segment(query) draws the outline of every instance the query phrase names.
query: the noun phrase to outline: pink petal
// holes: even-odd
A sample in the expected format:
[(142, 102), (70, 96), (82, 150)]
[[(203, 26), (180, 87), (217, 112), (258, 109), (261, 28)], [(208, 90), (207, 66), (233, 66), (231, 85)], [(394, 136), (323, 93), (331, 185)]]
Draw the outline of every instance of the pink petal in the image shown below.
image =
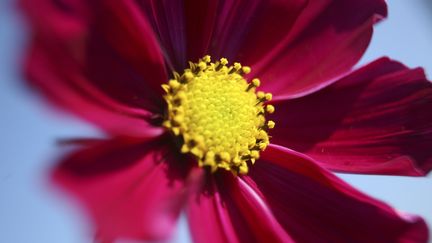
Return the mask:
[(354, 173), (370, 173), (419, 176), (427, 174), (432, 168), (432, 113), (428, 112), (432, 109), (432, 85), (425, 77), (422, 69), (410, 69), (397, 62), (382, 58), (362, 68), (321, 91), (299, 99), (283, 101), (276, 103), (276, 113), (271, 119), (277, 121), (276, 128), (271, 132), (273, 142), (307, 154), (321, 163), (325, 167), (333, 170)]
[[(161, 84), (167, 81), (167, 77), (163, 58), (157, 42), (149, 25), (140, 11), (131, 1), (97, 1), (98, 4), (85, 1), (63, 1), (59, 3), (43, 0), (30, 1), (22, 0), (22, 4), (37, 40), (36, 45), (52, 46), (54, 50), (46, 57), (56, 62), (60, 62), (64, 59), (76, 68), (76, 75), (83, 75), (83, 82), (109, 97), (124, 105), (159, 113), (163, 105)], [(57, 65), (56, 69), (60, 72), (68, 67)], [(92, 94), (80, 94), (86, 96), (92, 96)], [(49, 70), (55, 73), (57, 70)], [(84, 84), (73, 84), (79, 86)]]
[[(235, 58), (231, 61), (238, 61), (249, 55), (261, 57), (268, 50), (260, 46), (268, 47), (278, 42), (290, 29), (306, 2), (305, 0), (296, 0), (284, 1), (274, 0), (220, 1), (216, 0), (206, 1), (191, 0), (187, 1), (160, 1), (148, 0), (140, 4), (158, 36), (173, 69), (180, 71), (184, 68), (188, 61), (195, 61), (208, 53), (215, 59), (222, 57)], [(249, 49), (254, 49), (253, 53)]]
[(180, 211), (188, 194), (189, 186), (199, 182), (189, 178), (190, 165), (183, 163), (171, 153), (171, 147), (166, 145), (163, 139), (147, 142), (129, 139), (118, 139), (101, 142), (73, 153), (66, 157), (54, 173), (54, 181), (65, 189), (75, 195), (86, 208), (91, 215), (98, 230), (98, 238), (109, 240), (121, 238), (126, 239), (158, 240), (167, 238), (173, 230)]
[(306, 95), (330, 84), (342, 75), (350, 70), (363, 54), (369, 43), (372, 33), (372, 28), (377, 19), (386, 16), (386, 3), (382, 0), (339, 0), (331, 1), (310, 1), (297, 19), (291, 30), (276, 43), (267, 46), (265, 42), (250, 45), (254, 47), (243, 52), (255, 52), (256, 48), (261, 55), (250, 54), (250, 60), (245, 57), (242, 61), (252, 66), (251, 77), (259, 77), (262, 81), (262, 89), (271, 93), (278, 98), (292, 98)]
[(194, 242), (209, 242), (213, 243), (224, 242), (294, 242), (277, 221), (275, 217), (262, 199), (243, 181), (231, 174), (219, 174), (210, 179), (209, 183), (203, 189), (200, 194), (193, 196), (190, 200), (187, 212), (192, 236)]
[[(262, 59), (267, 57), (268, 53), (276, 46), (284, 42), (285, 38), (290, 35), (295, 25), (298, 25), (299, 17), (310, 13), (310, 9), (306, 8), (309, 4), (315, 7), (322, 4), (317, 1), (310, 1), (311, 3), (305, 0), (291, 0), (287, 1), (275, 0), (257, 1), (254, 11), (244, 24), (240, 20), (244, 21), (243, 10), (245, 6), (239, 7), (230, 24), (231, 28), (222, 28), (225, 32), (228, 40), (224, 42), (225, 49), (238, 50), (236, 56), (246, 65), (259, 64)], [(233, 42), (237, 44), (236, 49), (231, 46)], [(239, 36), (237, 40), (232, 37)], [(253, 5), (249, 3), (244, 5)], [(232, 31), (227, 33), (227, 30)], [(240, 23), (242, 27), (239, 28)]]
[(194, 0), (184, 1), (184, 9), (186, 32), (186, 37), (187, 41), (186, 45), (187, 51), (187, 60), (191, 61), (195, 61), (205, 55), (209, 54), (213, 54), (208, 50), (211, 44), (211, 37), (212, 37), (215, 25), (220, 20), (218, 17), (217, 11), (222, 1), (216, 0), (207, 0), (209, 1)]
[(28, 24), (36, 31), (55, 38), (67, 39), (82, 35), (87, 32), (89, 19), (88, 10), (88, 5), (85, 1), (79, 0), (65, 0), (56, 2), (47, 0), (18, 0), (19, 4), (28, 20)]
[(226, 57), (233, 61), (240, 61), (246, 65), (250, 65), (254, 64), (266, 55), (271, 48), (282, 40), (288, 33), (299, 15), (305, 6), (307, 1), (303, 0), (290, 0), (286, 1), (274, 0), (255, 0), (253, 1), (231, 1), (219, 2), (218, 10), (215, 14), (216, 19), (211, 43), (209, 47), (210, 53), (218, 57)]
[[(206, 242), (211, 243), (226, 242), (230, 242), (234, 243), (241, 242), (242, 239), (252, 239), (246, 234), (242, 234), (237, 237), (237, 233), (246, 232), (248, 229), (243, 219), (236, 208), (229, 209), (227, 203), (222, 202), (221, 196), (216, 187), (214, 181), (211, 181), (209, 186), (200, 194), (191, 196), (187, 209), (187, 214), (192, 238), (194, 242)], [(240, 232), (237, 230), (239, 227), (244, 228)]]
[(47, 41), (41, 41), (35, 38), (32, 48), (29, 52), (26, 65), (26, 70), (30, 84), (46, 95), (44, 96), (61, 108), (74, 113), (93, 123), (99, 127), (110, 133), (144, 137), (155, 136), (162, 134), (163, 130), (150, 124), (153, 114), (145, 110), (128, 107), (109, 97), (89, 84), (88, 80), (83, 75), (78, 64), (66, 56), (63, 56), (59, 46), (54, 45)]
[(187, 64), (186, 49), (186, 45), (184, 11), (183, 1), (175, 0), (146, 0), (137, 3), (140, 7), (140, 11), (145, 14), (154, 32), (158, 38), (160, 44), (167, 61), (171, 69), (181, 73)]
[[(426, 224), (420, 217), (399, 213), (387, 205), (356, 190), (321, 167), (312, 159), (300, 153), (275, 145), (270, 145), (262, 155), (262, 159), (255, 164), (247, 176), (242, 177), (245, 183), (261, 197), (278, 221), (296, 242), (428, 242), (428, 230)], [(254, 198), (254, 194), (249, 197)]]

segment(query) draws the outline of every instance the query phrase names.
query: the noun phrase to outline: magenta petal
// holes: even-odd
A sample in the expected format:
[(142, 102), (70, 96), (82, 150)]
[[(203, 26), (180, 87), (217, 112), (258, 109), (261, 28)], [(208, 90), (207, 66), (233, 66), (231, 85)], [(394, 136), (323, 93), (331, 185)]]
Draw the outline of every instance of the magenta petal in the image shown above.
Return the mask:
[[(248, 229), (243, 221), (241, 216), (235, 208), (228, 208), (230, 204), (222, 202), (221, 195), (217, 190), (213, 180), (207, 189), (198, 195), (192, 195), (187, 208), (187, 213), (190, 231), (193, 241), (198, 243), (202, 242), (215, 243), (229, 242), (236, 243), (246, 239), (252, 239), (246, 234), (241, 234), (237, 237), (237, 233), (247, 232)], [(238, 232), (238, 227), (242, 228), (244, 229)]]
[(432, 110), (432, 85), (425, 77), (422, 69), (409, 69), (397, 62), (382, 58), (360, 69), (321, 91), (299, 99), (282, 101), (275, 104), (277, 113), (270, 119), (276, 120), (276, 126), (272, 134), (272, 142), (282, 145), (307, 154), (317, 160), (325, 167), (333, 170), (354, 173), (370, 173), (419, 176), (427, 174), (432, 168), (432, 113), (427, 111)]
[(184, 68), (188, 61), (195, 61), (208, 53), (215, 59), (222, 57), (233, 58), (232, 61), (257, 60), (272, 46), (280, 40), (289, 31), (305, 4), (306, 0), (291, 0), (287, 1), (271, 0), (262, 1), (258, 0), (226, 1), (211, 0), (207, 1), (192, 0), (186, 1), (159, 1), (147, 0), (140, 5), (146, 13), (155, 33), (157, 33), (161, 44), (173, 69), (180, 71)]
[[(91, 76), (90, 81), (112, 96), (117, 97), (123, 101), (131, 105), (144, 108), (153, 112), (160, 112), (164, 104), (162, 97), (163, 91), (160, 84), (166, 83), (168, 78), (161, 50), (150, 25), (136, 3), (128, 0), (114, 1), (101, 1), (102, 4), (95, 4), (92, 9), (95, 15), (94, 27), (90, 31), (88, 47), (88, 60), (87, 67)], [(104, 75), (99, 73), (108, 70)]]
[(183, 1), (175, 0), (147, 0), (136, 3), (140, 6), (140, 12), (145, 13), (146, 17), (158, 39), (170, 69), (175, 70), (179, 72), (182, 71), (187, 63), (186, 56), (186, 44), (184, 12)]
[(54, 3), (53, 1), (47, 0), (19, 0), (19, 6), (23, 9), (31, 27), (35, 27), (35, 30), (51, 37), (65, 39), (72, 38), (81, 35), (87, 31), (89, 19), (88, 10), (88, 5), (85, 1), (79, 0), (68, 0)]
[(44, 93), (47, 98), (59, 107), (74, 113), (98, 126), (111, 134), (147, 137), (159, 135), (164, 131), (160, 128), (149, 124), (153, 114), (147, 111), (126, 106), (107, 96), (89, 84), (79, 68), (75, 62), (66, 56), (61, 56), (61, 52), (58, 51), (59, 46), (51, 45), (45, 41), (40, 41), (36, 39), (27, 59), (26, 70), (30, 84)]
[(244, 1), (219, 1), (218, 11), (216, 14), (216, 19), (211, 44), (209, 48), (211, 54), (218, 58), (222, 57), (226, 57), (232, 61), (240, 61), (246, 65), (251, 65), (255, 63), (268, 53), (271, 48), (277, 44), (288, 34), (297, 18), (306, 4), (306, 0), (290, 0), (286, 1), (274, 0), (255, 0), (253, 1), (248, 0)]
[(181, 209), (187, 197), (189, 185), (197, 182), (188, 178), (189, 167), (184, 165), (180, 168), (178, 159), (174, 158), (168, 146), (164, 145), (164, 141), (145, 142), (128, 139), (117, 139), (109, 141), (100, 142), (67, 156), (53, 174), (55, 182), (76, 196), (89, 212), (93, 219), (98, 231), (98, 237), (107, 240), (122, 238), (128, 238), (148, 240), (155, 240), (166, 239), (172, 232)]
[[(124, 105), (153, 112), (160, 112), (163, 102), (161, 84), (167, 81), (167, 76), (161, 51), (149, 25), (140, 11), (131, 1), (100, 1), (98, 5), (84, 1), (68, 1), (56, 2), (44, 0), (38, 0), (32, 1), (22, 0), (22, 4), (29, 18), (29, 23), (33, 28), (36, 41), (35, 45), (41, 45), (51, 49), (47, 56), (55, 65), (54, 70), (61, 72), (65, 69), (70, 72), (72, 68), (74, 73), (69, 73), (68, 79), (72, 79), (71, 75), (82, 75), (84, 84), (72, 82), (76, 86), (81, 87), (86, 85), (96, 89)], [(92, 97), (94, 94), (81, 94)], [(64, 66), (67, 61), (69, 66)], [(61, 79), (57, 82), (65, 82)]]
[(382, 0), (342, 0), (338, 1), (310, 1), (298, 18), (290, 33), (276, 45), (268, 46), (266, 54), (254, 63), (246, 63), (252, 66), (251, 76), (258, 76), (262, 81), (262, 89), (268, 92), (272, 92), (276, 99), (281, 98), (292, 98), (306, 95), (332, 83), (339, 77), (350, 70), (363, 54), (369, 43), (372, 33), (372, 28), (377, 19), (386, 16), (386, 3)]
[(184, 5), (185, 23), (186, 27), (187, 51), (187, 59), (190, 61), (195, 61), (207, 54), (213, 54), (209, 52), (209, 48), (215, 24), (219, 21), (217, 12), (220, 2), (219, 0), (210, 0), (206, 1), (196, 0), (191, 0), (189, 1), (185, 1)]
[(222, 5), (229, 5), (231, 2), (223, 3), (217, 0), (202, 1), (198, 0), (190, 0), (186, 1), (176, 0), (146, 0), (141, 2), (141, 7), (146, 14), (148, 19), (151, 24), (153, 29), (157, 36), (166, 56), (167, 62), (171, 69), (181, 73), (190, 60), (194, 62), (205, 55), (210, 54), (209, 47), (215, 23), (220, 21), (220, 16), (219, 11), (224, 11)]
[(242, 178), (258, 194), (262, 194), (262, 198), (279, 222), (296, 242), (428, 242), (428, 230), (424, 221), (419, 217), (398, 212), (387, 205), (356, 190), (320, 166), (310, 158), (297, 152), (275, 145), (270, 145), (262, 155), (262, 159), (256, 163), (248, 175)]
[(294, 242), (291, 238), (279, 224), (276, 219), (260, 196), (255, 193), (244, 181), (228, 173), (216, 175), (200, 194), (193, 196), (189, 202), (188, 215), (192, 237), (195, 242), (210, 242), (214, 243), (231, 242)]

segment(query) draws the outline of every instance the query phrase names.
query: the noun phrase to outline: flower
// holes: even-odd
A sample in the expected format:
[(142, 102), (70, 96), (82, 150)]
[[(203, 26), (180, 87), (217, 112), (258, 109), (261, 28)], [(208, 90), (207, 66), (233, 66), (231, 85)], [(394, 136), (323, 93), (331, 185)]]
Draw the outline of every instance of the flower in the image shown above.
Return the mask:
[(432, 114), (427, 112), (432, 106), (432, 86), (421, 69), (409, 69), (400, 63), (384, 57), (353, 71), (353, 67), (364, 52), (371, 38), (373, 25), (387, 14), (385, 2), (381, 0), (285, 1), (274, 0), (258, 1), (81, 1), (21, 0), (33, 32), (26, 66), (28, 81), (56, 105), (93, 123), (107, 134), (101, 140), (79, 140), (77, 149), (64, 157), (52, 175), (55, 181), (73, 194), (85, 205), (97, 228), (98, 239), (109, 242), (118, 239), (158, 240), (167, 238), (183, 208), (187, 215), (193, 240), (201, 242), (428, 242), (428, 228), (420, 217), (400, 212), (356, 190), (335, 176), (329, 171), (397, 175), (424, 176), (432, 169)]

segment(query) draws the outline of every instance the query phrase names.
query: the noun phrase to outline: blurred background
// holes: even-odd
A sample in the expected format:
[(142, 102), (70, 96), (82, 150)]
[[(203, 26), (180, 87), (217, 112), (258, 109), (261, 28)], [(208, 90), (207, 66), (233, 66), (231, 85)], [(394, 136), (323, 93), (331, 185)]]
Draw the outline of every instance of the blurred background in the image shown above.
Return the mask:
[[(28, 91), (23, 85), (19, 70), (26, 39), (26, 29), (14, 6), (15, 2), (10, 0), (0, 0), (0, 172), (0, 242), (15, 243), (82, 243), (92, 242), (92, 234), (89, 230), (89, 223), (79, 210), (57, 192), (49, 187), (46, 177), (56, 154), (56, 140), (64, 138), (97, 135), (96, 131), (72, 117), (58, 116), (36, 95)], [(389, 18), (377, 26), (371, 45), (359, 65), (364, 64), (381, 56), (387, 55), (406, 64), (410, 67), (423, 66), (430, 80), (432, 76), (432, 0), (389, 0)], [(415, 178), (380, 176), (348, 175), (341, 174), (339, 176), (363, 191), (390, 204), (400, 210), (422, 215), (432, 227), (432, 174), (425, 178)], [(179, 222), (179, 229), (171, 242), (190, 242), (184, 216)]]

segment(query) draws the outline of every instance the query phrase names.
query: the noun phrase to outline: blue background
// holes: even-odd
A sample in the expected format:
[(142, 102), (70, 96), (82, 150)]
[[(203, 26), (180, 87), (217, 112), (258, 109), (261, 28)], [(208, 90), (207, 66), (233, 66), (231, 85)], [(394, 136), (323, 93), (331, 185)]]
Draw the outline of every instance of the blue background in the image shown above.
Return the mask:
[[(27, 90), (20, 77), (19, 67), (26, 40), (25, 27), (14, 8), (14, 1), (0, 0), (0, 242), (15, 243), (63, 243), (92, 242), (92, 236), (87, 218), (63, 196), (51, 188), (46, 180), (46, 176), (56, 154), (55, 141), (60, 138), (97, 135), (94, 129), (70, 116), (64, 114), (60, 116), (54, 112), (36, 95)], [(432, 77), (432, 0), (389, 0), (389, 18), (377, 26), (371, 45), (360, 64), (366, 63), (381, 56), (386, 55), (403, 62), (410, 67), (423, 66), (430, 77)], [(422, 178), (414, 178), (382, 176), (340, 175), (345, 180), (367, 193), (385, 201), (401, 210), (422, 215), (432, 226), (432, 177)], [(174, 237), (173, 242), (190, 242), (184, 217), (179, 222), (179, 228)]]

